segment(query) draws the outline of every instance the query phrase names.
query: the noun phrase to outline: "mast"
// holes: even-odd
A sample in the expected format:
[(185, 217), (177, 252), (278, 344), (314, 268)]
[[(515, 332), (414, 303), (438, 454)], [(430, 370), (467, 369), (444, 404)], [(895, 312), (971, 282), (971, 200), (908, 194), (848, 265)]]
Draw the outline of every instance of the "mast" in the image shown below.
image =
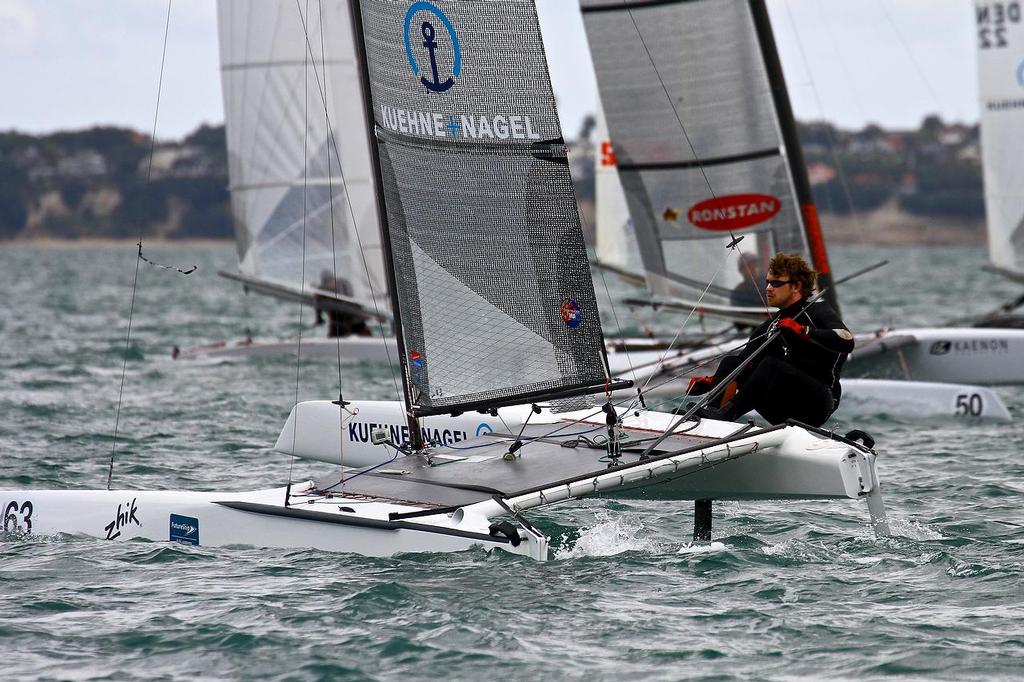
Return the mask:
[(766, 5), (764, 0), (750, 0), (750, 6), (768, 77), (790, 166), (796, 196), (801, 209), (802, 221), (814, 268), (818, 271), (819, 289), (827, 289), (823, 298), (839, 313), (839, 307), (818, 214), (811, 190), (793, 113)]
[[(355, 39), (363, 59), (360, 72), (374, 124), (374, 165), (395, 309), (409, 413), (415, 417), (456, 413), (619, 389), (609, 376), (598, 307), (541, 36), (534, 0), (418, 0), (409, 4), (385, 0), (361, 0), (353, 21), (363, 32)], [(498, 35), (516, 35), (516, 41), (495, 40)]]
[(394, 266), (388, 216), (383, 193), (384, 185), (375, 133), (375, 119), (373, 109), (366, 49), (363, 33), (363, 26), (360, 0), (349, 0), (349, 4), (356, 60), (358, 64), (359, 82), (365, 115), (376, 208), (379, 220), (385, 269), (388, 282), (389, 297), (392, 308), (394, 328), (400, 361), (406, 416), (410, 432), (411, 443), (414, 450), (423, 449), (424, 444), (419, 422), (412, 412), (413, 402), (408, 374), (408, 366), (398, 294), (397, 280)]

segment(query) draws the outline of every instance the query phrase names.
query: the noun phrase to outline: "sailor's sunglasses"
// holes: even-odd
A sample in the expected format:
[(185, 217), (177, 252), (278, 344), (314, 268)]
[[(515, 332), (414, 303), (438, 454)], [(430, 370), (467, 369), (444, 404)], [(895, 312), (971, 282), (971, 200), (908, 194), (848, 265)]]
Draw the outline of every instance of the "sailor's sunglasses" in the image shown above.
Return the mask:
[(792, 283), (792, 280), (770, 279), (766, 279), (765, 282), (767, 287), (775, 288), (779, 288), (784, 285)]

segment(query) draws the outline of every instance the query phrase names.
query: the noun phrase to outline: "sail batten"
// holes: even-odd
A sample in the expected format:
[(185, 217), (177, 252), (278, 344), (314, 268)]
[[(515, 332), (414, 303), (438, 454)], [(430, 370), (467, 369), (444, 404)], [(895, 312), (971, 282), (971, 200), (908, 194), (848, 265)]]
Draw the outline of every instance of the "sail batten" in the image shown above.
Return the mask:
[(600, 390), (608, 384), (607, 364), (589, 265), (535, 10), (532, 0), (504, 2), (446, 0), (405, 2), (363, 0), (359, 3), (387, 228), (412, 412), (425, 414), (526, 401), (548, 395)]

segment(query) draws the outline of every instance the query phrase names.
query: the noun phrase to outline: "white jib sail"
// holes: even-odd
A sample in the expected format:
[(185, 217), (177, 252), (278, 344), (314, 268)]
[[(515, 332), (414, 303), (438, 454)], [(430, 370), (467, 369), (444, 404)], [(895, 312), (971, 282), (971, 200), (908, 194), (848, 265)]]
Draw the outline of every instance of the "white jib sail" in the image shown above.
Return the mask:
[(338, 292), (369, 304), (373, 297), (384, 303), (387, 291), (369, 159), (369, 147), (347, 2), (312, 3), (305, 17), (306, 6), (285, 0), (219, 0), (218, 11), (221, 65), (232, 202), (241, 271), (244, 275), (298, 291), (317, 285), (325, 271), (338, 276)]
[(990, 260), (998, 267), (1016, 271), (1024, 271), (1024, 163), (1021, 159), (1021, 142), (1024, 129), (1024, 3), (977, 0), (975, 6), (977, 28), (982, 151), (984, 170), (985, 200), (988, 230)]
[(594, 156), (595, 170), (596, 230), (596, 254), (598, 262), (630, 272), (641, 273), (643, 266), (639, 257), (639, 252), (626, 198), (619, 178), (614, 150), (609, 135), (599, 96), (596, 102), (595, 130), (596, 152)]

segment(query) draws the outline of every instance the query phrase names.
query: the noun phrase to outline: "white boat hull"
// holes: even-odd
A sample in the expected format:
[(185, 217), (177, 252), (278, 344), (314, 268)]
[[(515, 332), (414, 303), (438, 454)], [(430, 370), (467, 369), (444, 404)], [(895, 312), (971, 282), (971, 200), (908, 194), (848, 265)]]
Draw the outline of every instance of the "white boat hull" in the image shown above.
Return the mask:
[(540, 559), (547, 558), (546, 542), (531, 538), (514, 546), (505, 538), (488, 536), (488, 522), (484, 517), (465, 515), (455, 524), (447, 514), (417, 519), (417, 523), (389, 523), (388, 514), (423, 511), (419, 508), (338, 497), (327, 499), (302, 497), (308, 483), (293, 486), (290, 507), (284, 507), (286, 488), (241, 493), (217, 492), (102, 490), (66, 491), (0, 491), (5, 530), (46, 536), (60, 533), (79, 534), (114, 540), (174, 541), (205, 546), (302, 547), (375, 556), (387, 556), (407, 552), (463, 551), (472, 547), (499, 548)]
[[(898, 332), (902, 345), (895, 349), (878, 353), (865, 361), (897, 361), (896, 353), (904, 353), (913, 380), (842, 378), (843, 395), (839, 416), (846, 417), (875, 414), (886, 414), (903, 418), (981, 418), (1010, 420), (1011, 414), (999, 396), (984, 384), (1024, 382), (1024, 363), (1014, 363), (1006, 355), (1016, 352), (1024, 353), (1024, 330), (996, 330), (988, 336), (981, 330), (914, 329)], [(691, 377), (713, 373), (709, 363), (703, 370), (700, 366), (743, 345), (744, 339), (736, 340), (687, 352), (639, 351), (608, 354), (613, 374), (632, 378), (648, 397), (667, 399), (683, 398)], [(948, 342), (950, 354), (969, 345), (1007, 350), (1001, 362), (975, 354), (968, 366), (952, 370), (945, 361), (930, 358), (943, 357), (943, 353), (932, 354), (929, 348), (945, 349)], [(931, 379), (933, 375), (967, 376), (977, 374), (988, 381), (970, 381), (966, 379)], [(859, 337), (858, 343), (884, 343), (885, 335)], [(1000, 363), (1005, 371), (1003, 382), (992, 381), (993, 375)], [(664, 372), (656, 371), (664, 360)]]
[[(829, 441), (820, 441), (799, 430), (805, 438), (792, 435), (785, 446), (773, 449), (770, 456), (754, 456), (726, 462), (697, 474), (690, 473), (677, 480), (666, 478), (656, 486), (647, 486), (620, 493), (643, 498), (654, 497), (666, 499), (773, 499), (829, 497), (857, 497), (861, 494), (844, 476), (848, 447)], [(348, 407), (355, 415), (347, 415), (339, 427), (339, 408), (329, 401), (307, 401), (295, 406), (274, 448), (281, 453), (338, 465), (338, 454), (343, 442), (344, 465), (350, 467), (386, 466), (390, 469), (402, 467), (402, 458), (392, 448), (370, 443), (370, 434), (375, 429), (384, 429), (390, 436), (407, 433), (402, 404), (396, 401), (353, 401)], [(493, 432), (518, 433), (531, 413), (527, 405), (499, 409), (499, 418), (478, 415), (434, 416), (423, 419), (423, 430), (429, 434), (446, 433), (458, 435), (454, 447), (475, 435)], [(563, 420), (576, 420), (574, 429), (591, 433), (594, 426), (604, 424), (604, 414), (584, 411), (558, 414), (545, 410), (530, 419), (530, 425), (555, 424)], [(668, 428), (678, 417), (667, 413), (645, 412), (624, 419), (625, 425), (658, 433)], [(687, 433), (715, 438), (724, 437), (737, 429), (737, 424), (706, 420)], [(472, 456), (474, 450), (465, 450), (466, 456)], [(872, 454), (870, 468), (874, 467)]]
[[(895, 336), (912, 336), (914, 341), (864, 360), (866, 364), (895, 363), (891, 373), (906, 379), (921, 381), (990, 385), (1010, 385), (1024, 383), (1024, 329), (967, 328), (920, 328), (892, 330), (885, 334)], [(858, 346), (884, 339), (886, 335), (858, 336)], [(846, 369), (851, 372), (859, 371), (858, 362), (851, 362)]]
[(842, 403), (838, 412), (839, 416), (882, 414), (907, 418), (936, 418), (963, 419), (980, 418), (1002, 420), (1012, 420), (1010, 412), (999, 396), (991, 388), (968, 384), (939, 382), (863, 379), (844, 379)]
[[(548, 539), (521, 516), (525, 510), (583, 496), (606, 495), (677, 500), (827, 498), (866, 499), (876, 533), (888, 533), (873, 451), (792, 426), (759, 430), (732, 423), (704, 420), (667, 439), (646, 458), (640, 452), (679, 418), (672, 414), (647, 412), (622, 416), (623, 453), (610, 465), (605, 448), (590, 440), (606, 428), (601, 411), (554, 414), (544, 410), (527, 424), (524, 413), (506, 412), (503, 427), (518, 428), (473, 438), (463, 447), (439, 447), (426, 454), (392, 459), (388, 447), (378, 444), (353, 445), (351, 455), (389, 466), (342, 472), (330, 482), (243, 493), (154, 491), (0, 491), (5, 531), (49, 535), (69, 532), (113, 540), (175, 541), (207, 546), (301, 547), (382, 556), (408, 552), (442, 552), (498, 548), (542, 560), (547, 557)], [(301, 403), (294, 411), (277, 445), (298, 443), (310, 453), (318, 437), (330, 447), (328, 432), (345, 432), (335, 405)], [(385, 422), (388, 414), (402, 415), (400, 404), (353, 404), (365, 418)], [(514, 457), (505, 453), (521, 435), (522, 445)], [(495, 525), (492, 517), (514, 518)], [(520, 425), (506, 423), (519, 415)]]

